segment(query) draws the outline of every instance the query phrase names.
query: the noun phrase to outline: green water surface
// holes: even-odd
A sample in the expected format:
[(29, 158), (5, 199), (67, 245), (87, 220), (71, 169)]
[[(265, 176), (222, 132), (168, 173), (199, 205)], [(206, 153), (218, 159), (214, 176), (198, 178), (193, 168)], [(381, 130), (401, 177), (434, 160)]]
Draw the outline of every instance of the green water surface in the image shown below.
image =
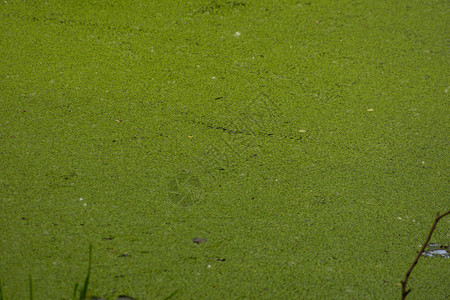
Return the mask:
[[(19, 1), (9, 0), (0, 2), (0, 272), (4, 299), (28, 299), (28, 275), (32, 274), (35, 299), (70, 299), (75, 282), (81, 282), (86, 274), (89, 243), (93, 246), (90, 294), (111, 299), (122, 293), (141, 299), (163, 299), (178, 290), (172, 299), (396, 299), (400, 297), (400, 282), (424, 241), (437, 211), (449, 210), (449, 22), (450, 2), (445, 0), (371, 1), (330, 0), (230, 1), (223, 0), (161, 1)], [(449, 299), (450, 259), (423, 257), (411, 276), (409, 299)], [(450, 241), (450, 218), (441, 220), (431, 242), (448, 245)], [(194, 244), (194, 238), (206, 239)]]

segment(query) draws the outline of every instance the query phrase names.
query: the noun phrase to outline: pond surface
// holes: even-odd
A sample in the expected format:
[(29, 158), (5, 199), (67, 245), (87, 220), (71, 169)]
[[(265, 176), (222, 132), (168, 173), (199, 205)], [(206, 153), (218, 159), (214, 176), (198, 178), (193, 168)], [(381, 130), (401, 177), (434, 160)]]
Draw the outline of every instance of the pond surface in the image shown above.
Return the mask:
[[(367, 299), (390, 299), (401, 291), (398, 283), (417, 251), (413, 239), (428, 229), (436, 210), (448, 209), (448, 98), (450, 70), (448, 66), (448, 12), (450, 2), (442, 0), (356, 1), (297, 0), (93, 1), (0, 1), (0, 287), (5, 299), (29, 299), (27, 278), (32, 275), (36, 299), (69, 299), (75, 283), (86, 279), (87, 247), (92, 242), (92, 272), (89, 295), (116, 300), (121, 294), (140, 299)], [(449, 259), (427, 258), (411, 283), (414, 299), (448, 298)], [(433, 241), (448, 244), (448, 218), (437, 226)], [(448, 257), (448, 249), (428, 247), (424, 255)]]

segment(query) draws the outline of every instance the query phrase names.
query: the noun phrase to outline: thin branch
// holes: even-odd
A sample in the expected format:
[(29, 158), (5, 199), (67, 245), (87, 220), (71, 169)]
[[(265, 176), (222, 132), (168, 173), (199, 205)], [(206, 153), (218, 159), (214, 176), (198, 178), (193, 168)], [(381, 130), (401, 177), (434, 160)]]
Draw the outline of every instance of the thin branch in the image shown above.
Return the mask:
[(408, 279), (409, 279), (411, 273), (418, 262), (430, 240), (434, 231), (439, 220), (446, 216), (450, 214), (450, 210), (445, 213), (441, 215), (440, 215), (438, 211), (437, 214), (433, 224), (426, 240), (418, 254), (415, 260), (407, 272), (403, 281), (401, 281), (402, 287), (402, 295), (401, 299), (404, 300), (411, 290), (406, 288)]

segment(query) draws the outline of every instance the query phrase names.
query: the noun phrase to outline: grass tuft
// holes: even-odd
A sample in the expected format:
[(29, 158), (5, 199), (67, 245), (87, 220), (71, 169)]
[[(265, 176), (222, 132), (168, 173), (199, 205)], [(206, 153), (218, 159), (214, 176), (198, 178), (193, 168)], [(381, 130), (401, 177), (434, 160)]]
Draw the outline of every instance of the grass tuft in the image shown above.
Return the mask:
[[(92, 256), (92, 244), (90, 244), (89, 249), (89, 255), (88, 268), (86, 278), (83, 286), (81, 290), (80, 291), (79, 300), (85, 300), (88, 294), (88, 289), (90, 277), (91, 270)], [(32, 276), (30, 273), (29, 278), (29, 299), (32, 300), (34, 299), (33, 288), (33, 283)], [(75, 283), (72, 299), (75, 300), (77, 299), (77, 293), (79, 285), (79, 283)], [(0, 300), (4, 299), (3, 295), (2, 282), (0, 279)], [(174, 292), (168, 297), (172, 297), (177, 291)]]

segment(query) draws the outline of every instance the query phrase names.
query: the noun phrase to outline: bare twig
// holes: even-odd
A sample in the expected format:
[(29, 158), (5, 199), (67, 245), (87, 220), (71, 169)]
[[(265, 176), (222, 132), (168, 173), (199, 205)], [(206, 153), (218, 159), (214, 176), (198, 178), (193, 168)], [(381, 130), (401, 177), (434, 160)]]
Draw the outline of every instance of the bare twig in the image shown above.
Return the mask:
[(421, 249), (416, 257), (415, 261), (412, 264), (407, 272), (403, 281), (401, 281), (402, 289), (402, 295), (401, 299), (404, 300), (411, 290), (406, 288), (408, 279), (409, 279), (411, 273), (418, 262), (421, 256), (429, 242), (437, 224), (439, 220), (446, 216), (450, 214), (450, 210), (448, 211), (441, 215), (440, 215), (438, 211), (437, 214), (433, 224), (426, 240)]

